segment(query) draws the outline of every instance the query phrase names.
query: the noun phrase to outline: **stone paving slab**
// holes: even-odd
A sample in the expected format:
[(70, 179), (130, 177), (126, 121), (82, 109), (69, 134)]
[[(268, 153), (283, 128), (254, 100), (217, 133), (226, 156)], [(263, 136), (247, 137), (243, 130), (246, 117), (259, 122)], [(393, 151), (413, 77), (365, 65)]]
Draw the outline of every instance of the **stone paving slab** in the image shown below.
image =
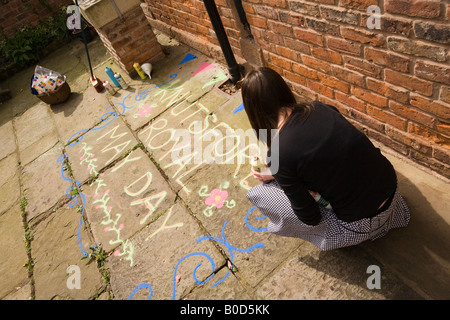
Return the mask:
[[(225, 300), (229, 301), (236, 300), (252, 300), (254, 299), (246, 290), (243, 286), (240, 279), (237, 278), (234, 273), (229, 274), (227, 277), (226, 276), (229, 270), (226, 266), (218, 271), (210, 281), (205, 284), (201, 285), (197, 287), (190, 293), (182, 299), (189, 300), (205, 300), (205, 297), (208, 297), (208, 300)], [(220, 284), (219, 286), (213, 286), (216, 282), (224, 278), (225, 278)]]
[(196, 221), (181, 203), (176, 203), (155, 222), (130, 239), (134, 250), (132, 265), (119, 257), (111, 257), (108, 261), (108, 268), (112, 271), (111, 285), (117, 299), (146, 299), (150, 298), (157, 300), (161, 299), (168, 300), (173, 298), (180, 299), (200, 283), (211, 281), (211, 275), (225, 265), (225, 260), (219, 251), (209, 240), (200, 238), (205, 234)]
[[(105, 284), (96, 264), (88, 259), (80, 260), (83, 256), (81, 248), (89, 247), (92, 243), (84, 223), (80, 226), (81, 216), (77, 206), (66, 205), (51, 213), (48, 217), (33, 228), (32, 255), (35, 263), (33, 275), (35, 280), (35, 292), (37, 300), (64, 299), (91, 299), (104, 290)], [(79, 280), (70, 277), (79, 275)]]
[(16, 118), (14, 124), (16, 131), (19, 151), (22, 152), (46, 136), (53, 134), (56, 139), (56, 134), (54, 131), (52, 118), (45, 103), (38, 103), (38, 104), (30, 108), (20, 116)]
[[(391, 272), (378, 261), (369, 255), (359, 247), (350, 247), (328, 252), (323, 252), (310, 243), (305, 242), (272, 276), (266, 278), (256, 292), (261, 299), (268, 300), (302, 300), (306, 299), (323, 300), (358, 300), (411, 299), (421, 299), (422, 297), (406, 286)], [(380, 267), (381, 274), (380, 289), (372, 290), (368, 289), (367, 283), (371, 274), (367, 269), (373, 265)]]
[[(123, 244), (133, 235), (157, 218), (175, 202), (175, 195), (152, 162), (142, 150), (136, 149), (121, 161), (103, 173), (90, 185), (83, 187), (83, 193), (85, 197), (86, 214), (97, 244), (102, 242), (104, 250), (109, 251)], [(133, 259), (132, 248), (128, 248), (127, 252), (120, 252), (120, 255)]]
[(4, 184), (0, 186), (0, 214), (2, 214), (15, 205), (19, 202), (20, 198), (20, 186), (19, 175), (17, 174), (10, 177)]
[(28, 275), (26, 270), (23, 266), (28, 260), (28, 259), (25, 249), (25, 245), (23, 237), (24, 231), (22, 225), (22, 218), (20, 208), (18, 205), (11, 207), (11, 209), (0, 215), (0, 240), (2, 251), (2, 258), (0, 261), (0, 299), (1, 299), (8, 294), (15, 291), (28, 281)]
[(107, 121), (111, 116), (109, 108), (110, 107), (110, 103), (105, 93), (97, 93), (91, 85), (83, 93), (73, 92), (68, 100), (63, 104), (52, 105), (51, 108), (57, 132), (61, 141), (64, 145), (68, 144), (78, 137), (85, 133), (90, 129), (98, 125), (102, 120)]
[(8, 155), (14, 152), (15, 152), (16, 148), (14, 130), (12, 121), (11, 121), (1, 124), (0, 129), (0, 134), (2, 147), (0, 149), (0, 159), (4, 158)]
[(16, 154), (13, 153), (6, 157), (0, 160), (0, 214), (5, 212), (17, 202), (20, 195), (20, 187), (18, 165), (18, 160)]
[(87, 179), (97, 176), (103, 169), (122, 157), (128, 151), (135, 147), (138, 143), (134, 136), (120, 117), (114, 118), (110, 118), (106, 123), (102, 123), (98, 126), (93, 128), (80, 136), (76, 141), (65, 147), (65, 151), (69, 158), (71, 168), (75, 179), (83, 184)]
[(66, 196), (65, 191), (67, 189), (67, 185), (63, 179), (61, 179), (61, 164), (57, 161), (63, 153), (63, 149), (61, 144), (57, 144), (51, 149), (47, 151), (32, 162), (23, 168), (22, 185), (24, 195), (28, 200), (27, 213), (28, 211), (28, 219), (31, 220), (50, 209), (54, 206)]

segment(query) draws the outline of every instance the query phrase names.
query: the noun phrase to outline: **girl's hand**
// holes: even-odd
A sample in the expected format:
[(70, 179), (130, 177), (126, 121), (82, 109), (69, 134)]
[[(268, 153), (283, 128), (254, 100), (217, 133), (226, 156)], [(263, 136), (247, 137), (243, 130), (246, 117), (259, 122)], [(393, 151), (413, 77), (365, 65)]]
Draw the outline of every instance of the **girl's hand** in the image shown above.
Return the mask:
[(251, 168), (251, 172), (252, 172), (254, 178), (260, 182), (264, 184), (274, 180), (273, 176), (270, 174), (270, 170), (263, 170), (262, 172), (258, 172)]

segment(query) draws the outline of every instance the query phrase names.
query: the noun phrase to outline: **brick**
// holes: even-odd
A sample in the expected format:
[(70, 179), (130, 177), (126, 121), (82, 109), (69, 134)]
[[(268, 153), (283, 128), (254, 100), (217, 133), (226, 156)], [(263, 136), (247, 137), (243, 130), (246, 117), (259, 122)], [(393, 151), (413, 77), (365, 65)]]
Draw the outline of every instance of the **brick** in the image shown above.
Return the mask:
[(364, 87), (365, 85), (364, 77), (360, 74), (338, 66), (334, 65), (332, 67), (332, 75), (333, 75), (338, 78), (345, 81), (359, 86), (360, 87)]
[(380, 107), (387, 107), (387, 98), (384, 97), (380, 95), (374, 93), (365, 89), (353, 86), (351, 92), (355, 97), (374, 105)]
[(425, 125), (430, 128), (432, 128), (436, 121), (435, 117), (429, 115), (408, 106), (398, 103), (394, 101), (390, 101), (389, 105), (389, 109), (394, 113), (400, 116), (418, 123)]
[(341, 91), (345, 93), (350, 93), (350, 85), (332, 76), (327, 75), (322, 73), (317, 74), (319, 75), (320, 83), (324, 85)]
[(348, 24), (353, 25), (358, 25), (358, 22), (360, 18), (360, 13), (352, 12), (344, 8), (329, 7), (321, 6), (320, 9), (321, 14), (322, 18), (323, 18), (329, 21), (334, 21)]
[(414, 31), (417, 38), (419, 38), (437, 42), (444, 43), (450, 43), (450, 27), (446, 24), (440, 24), (424, 22), (416, 22), (414, 25)]
[(299, 99), (300, 100), (304, 100), (302, 101), (308, 102), (317, 100), (317, 93), (310, 89), (305, 86), (300, 85), (293, 83), (292, 86), (295, 94), (296, 92)]
[(407, 130), (407, 120), (403, 119), (403, 118), (396, 115), (392, 113), (388, 112), (387, 111), (388, 117), (386, 123), (398, 129), (405, 131)]
[(275, 65), (270, 62), (267, 62), (267, 67), (268, 67), (273, 70), (277, 72), (277, 73), (281, 75), (284, 74), (284, 70), (281, 68)]
[(323, 36), (319, 33), (312, 31), (311, 31), (304, 29), (298, 28), (294, 28), (294, 33), (296, 38), (299, 40), (318, 45), (319, 46), (323, 46)]
[(274, 55), (275, 54), (270, 54), (270, 61), (275, 65), (286, 70), (291, 71), (292, 69), (292, 65), (291, 61), (287, 60), (287, 59), (280, 56)]
[(294, 61), (299, 61), (301, 60), (300, 55), (301, 54), (291, 49), (287, 48), (283, 46), (276, 46), (276, 52), (281, 56), (285, 57)]
[(377, 47), (378, 46), (383, 46), (385, 43), (385, 39), (384, 35), (376, 32), (346, 27), (341, 27), (341, 34), (343, 38), (350, 40)]
[(415, 123), (411, 122), (408, 125), (408, 132), (415, 135), (419, 136), (432, 143), (440, 145), (450, 149), (450, 138), (436, 132), (430, 129)]
[(266, 29), (268, 28), (267, 21), (265, 18), (261, 17), (255, 15), (247, 14), (247, 19), (250, 25), (252, 26), (261, 28)]
[(286, 46), (287, 47), (298, 52), (310, 55), (310, 45), (305, 43), (301, 41), (296, 40), (291, 38), (286, 38), (285, 37), (284, 42)]
[(432, 18), (437, 18), (440, 14), (440, 2), (432, 0), (386, 0), (384, 4), (384, 8), (386, 12), (392, 13), (401, 14), (413, 17)]
[(253, 12), (246, 11), (246, 13), (256, 13), (256, 14), (270, 19), (277, 20), (278, 18), (278, 16), (277, 11), (273, 10), (273, 8), (267, 6), (263, 6), (255, 5), (256, 6), (252, 6), (253, 10)]
[(385, 72), (385, 81), (389, 82), (396, 85), (409, 89), (409, 90), (421, 93), (426, 96), (431, 96), (433, 93), (433, 83), (428, 81), (419, 79), (413, 76), (386, 69)]
[(365, 48), (364, 55), (368, 61), (372, 61), (377, 64), (388, 67), (394, 70), (404, 72), (408, 72), (409, 68), (409, 59), (404, 58), (400, 56), (382, 51), (369, 48)]
[(299, 13), (303, 15), (318, 17), (320, 16), (319, 6), (316, 4), (306, 3), (303, 1), (289, 1), (289, 6), (290, 10)]
[(373, 129), (382, 133), (384, 133), (385, 129), (385, 124), (380, 121), (360, 112), (350, 108), (349, 112), (349, 116), (353, 119), (364, 125), (368, 126), (368, 127)]
[(385, 131), (387, 136), (391, 138), (420, 152), (429, 156), (432, 156), (433, 149), (429, 142), (422, 141), (418, 139), (410, 134), (403, 131), (398, 130), (390, 126), (386, 126)]
[(447, 65), (432, 63), (424, 61), (416, 61), (414, 71), (416, 76), (423, 79), (439, 82), (446, 84), (450, 84), (450, 67), (447, 63)]
[(404, 36), (409, 37), (410, 34), (412, 29), (412, 22), (410, 19), (406, 19), (396, 16), (383, 16), (382, 20), (381, 21), (381, 30), (384, 31), (391, 33), (399, 34)]
[(280, 21), (286, 23), (296, 26), (304, 27), (305, 25), (305, 20), (303, 16), (298, 14), (296, 14), (291, 11), (284, 11), (280, 10), (278, 11), (279, 19)]
[(368, 62), (362, 59), (357, 58), (349, 56), (344, 56), (343, 60), (346, 67), (350, 69), (358, 72), (379, 79), (383, 78), (382, 77), (382, 68), (374, 64)]
[(308, 17), (306, 17), (306, 22), (308, 26), (309, 27), (314, 30), (319, 32), (323, 32), (323, 33), (336, 36), (340, 36), (340, 29), (338, 25), (328, 23), (327, 21), (319, 20)]
[(263, 30), (261, 33), (261, 35), (264, 40), (264, 41), (275, 44), (284, 44), (284, 37), (281, 35), (267, 30)]
[(302, 76), (313, 80), (319, 80), (318, 73), (316, 70), (311, 69), (299, 64), (293, 64), (292, 68), (293, 72)]
[(301, 85), (306, 86), (306, 79), (303, 77), (295, 73), (288, 71), (285, 70), (284, 73), (284, 77), (289, 80), (296, 83)]
[(341, 54), (337, 53), (337, 52), (320, 47), (313, 47), (311, 51), (312, 55), (317, 58), (323, 60), (336, 64), (342, 64), (342, 58)]
[(409, 104), (409, 91), (403, 88), (396, 86), (390, 84), (383, 81), (379, 81), (371, 78), (366, 78), (366, 85), (368, 89), (388, 98), (392, 99), (404, 104)]
[(264, 0), (261, 2), (271, 7), (286, 8), (288, 8), (287, 0)]
[(278, 34), (280, 34), (287, 37), (292, 37), (293, 35), (293, 31), (291, 25), (273, 21), (270, 21), (269, 19), (268, 23), (269, 29)]
[(442, 86), (440, 92), (440, 99), (448, 103), (450, 103), (450, 87)]
[(412, 41), (408, 39), (402, 39), (394, 37), (388, 37), (387, 43), (387, 47), (391, 50), (402, 53), (415, 56), (421, 57), (425, 57), (435, 61), (442, 62), (447, 61), (447, 51), (442, 47), (430, 45), (427, 43), (420, 41)]
[(416, 152), (415, 150), (411, 150), (410, 156), (415, 162), (419, 163), (444, 176), (445, 177), (450, 178), (450, 167), (447, 165), (434, 160), (434, 159), (426, 155), (421, 154), (420, 152)]
[(438, 120), (437, 125), (436, 123), (436, 128), (438, 132), (445, 134), (445, 135), (450, 136), (450, 123), (448, 122), (443, 122)]
[(331, 71), (331, 67), (330, 63), (320, 60), (314, 58), (310, 56), (306, 56), (306, 55), (302, 57), (303, 64), (310, 67), (314, 69), (325, 73), (329, 73)]
[(441, 148), (441, 147), (434, 146), (433, 149), (433, 157), (438, 160), (444, 163), (450, 164), (450, 149)]
[(367, 106), (367, 114), (378, 120), (391, 125), (400, 129), (404, 131), (406, 131), (407, 125), (407, 121), (404, 119), (393, 114), (389, 112), (385, 109), (378, 108), (369, 104)]
[(419, 95), (411, 93), (410, 102), (411, 105), (445, 120), (450, 120), (450, 104), (443, 102), (431, 100), (425, 98)]
[(345, 8), (361, 10), (365, 12), (369, 6), (374, 5), (378, 5), (380, 1), (376, 0), (339, 0), (338, 5)]
[(363, 128), (363, 130), (368, 137), (377, 141), (397, 152), (406, 156), (410, 155), (409, 154), (409, 147), (390, 138), (384, 133), (380, 133), (371, 129)]
[(314, 1), (320, 3), (325, 4), (335, 4), (335, 0), (316, 0)]
[[(254, 14), (255, 12), (255, 6), (249, 3), (243, 2), (242, 4), (245, 12), (250, 14)], [(203, 2), (202, 3), (203, 5)]]
[(333, 90), (325, 86), (320, 83), (314, 81), (308, 80), (307, 79), (307, 84), (309, 88), (318, 93), (326, 96), (330, 98), (334, 98), (334, 94)]
[(366, 103), (363, 101), (352, 96), (336, 91), (335, 94), (335, 98), (339, 101), (348, 106), (352, 108), (362, 112), (366, 112)]
[(327, 37), (326, 41), (328, 48), (341, 52), (353, 55), (360, 56), (361, 54), (361, 45), (353, 42), (338, 38), (328, 37)]

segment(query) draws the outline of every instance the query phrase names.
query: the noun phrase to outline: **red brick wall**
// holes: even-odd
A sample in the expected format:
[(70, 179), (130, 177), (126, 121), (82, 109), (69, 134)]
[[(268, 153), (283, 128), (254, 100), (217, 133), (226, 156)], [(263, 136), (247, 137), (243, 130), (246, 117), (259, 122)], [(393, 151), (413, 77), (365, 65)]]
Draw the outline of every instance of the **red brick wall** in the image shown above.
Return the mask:
[(8, 37), (11, 37), (16, 29), (26, 24), (31, 24), (35, 26), (37, 25), (39, 21), (46, 19), (52, 15), (52, 10), (56, 11), (60, 6), (73, 4), (73, 1), (69, 0), (49, 0), (45, 1), (50, 8), (43, 6), (39, 0), (2, 0), (0, 3), (0, 26)]
[[(265, 64), (281, 73), (297, 93), (310, 99), (315, 99), (334, 105), (358, 127), (369, 136), (411, 159), (450, 179), (450, 4), (444, 0), (286, 0), (242, 0), (254, 36), (261, 49)], [(146, 1), (155, 19), (217, 45), (203, 2), (199, 0), (171, 0)], [(240, 32), (231, 10), (233, 0), (215, 0), (236, 56), (242, 56), (239, 45)], [(379, 5), (381, 12), (380, 29), (369, 29), (366, 22), (370, 17), (366, 9), (371, 5)]]
[(146, 62), (154, 63), (164, 58), (165, 55), (159, 43), (148, 22), (144, 11), (139, 6), (124, 14), (122, 19), (118, 18), (97, 30), (99, 36), (105, 46), (115, 61), (123, 70), (132, 75), (137, 75), (133, 66), (135, 62), (142, 64)]
[[(159, 21), (196, 36), (198, 42), (203, 42), (219, 46), (219, 44), (203, 2), (202, 0), (162, 0), (158, 1), (148, 0), (144, 0), (149, 8), (154, 20)], [(230, 44), (234, 52), (238, 56), (242, 56), (239, 42), (241, 34), (237, 26), (227, 0), (215, 0), (225, 29), (229, 38)]]

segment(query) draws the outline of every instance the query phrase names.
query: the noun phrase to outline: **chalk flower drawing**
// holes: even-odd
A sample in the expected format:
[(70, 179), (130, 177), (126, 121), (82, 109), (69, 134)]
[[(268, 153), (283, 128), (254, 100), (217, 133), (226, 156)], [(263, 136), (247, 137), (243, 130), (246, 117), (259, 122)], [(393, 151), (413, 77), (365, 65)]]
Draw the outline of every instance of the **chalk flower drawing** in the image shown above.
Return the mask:
[(225, 182), (218, 187), (214, 189), (208, 194), (208, 186), (202, 186), (199, 190), (199, 195), (203, 197), (207, 197), (204, 202), (208, 207), (204, 209), (203, 213), (209, 217), (214, 213), (213, 210), (214, 207), (218, 209), (222, 208), (224, 205), (228, 208), (233, 208), (236, 204), (234, 200), (227, 200), (229, 195), (226, 190), (229, 186), (229, 182)]
[(224, 202), (227, 198), (228, 196), (228, 192), (226, 191), (220, 191), (222, 190), (215, 188), (217, 189), (212, 190), (210, 196), (205, 200), (205, 204), (209, 206), (213, 205), (217, 207), (215, 208), (222, 208), (224, 204)]
[(138, 110), (139, 116), (142, 117), (146, 117), (150, 115), (152, 110), (151, 106), (147, 105), (144, 106), (144, 107)]

